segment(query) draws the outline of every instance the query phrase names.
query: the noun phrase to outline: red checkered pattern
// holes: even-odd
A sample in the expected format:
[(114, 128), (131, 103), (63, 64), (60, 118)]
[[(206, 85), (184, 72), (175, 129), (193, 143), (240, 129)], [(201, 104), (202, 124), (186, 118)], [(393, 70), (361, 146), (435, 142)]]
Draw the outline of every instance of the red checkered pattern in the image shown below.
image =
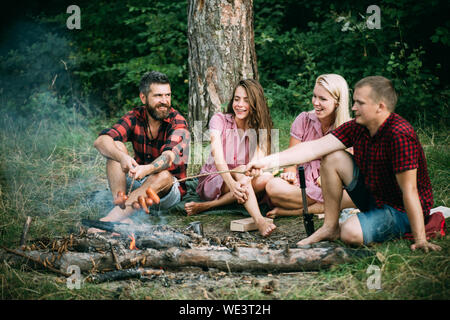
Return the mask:
[[(111, 128), (103, 130), (100, 135), (106, 134), (112, 137), (115, 141), (132, 142), (136, 162), (141, 165), (149, 164), (159, 157), (163, 151), (169, 150), (174, 152), (176, 157), (172, 165), (167, 169), (178, 179), (182, 179), (186, 177), (186, 169), (189, 153), (190, 134), (186, 120), (179, 112), (172, 108), (167, 119), (163, 119), (156, 139), (152, 140), (147, 136), (148, 124), (147, 116), (144, 105), (133, 109), (125, 115)], [(184, 181), (180, 185), (181, 197), (186, 193), (186, 187)]]
[(386, 204), (400, 211), (405, 212), (401, 191), (395, 177), (396, 173), (414, 169), (417, 169), (417, 178), (418, 190), (423, 212), (427, 217), (433, 204), (433, 196), (424, 152), (418, 138), (411, 125), (399, 115), (392, 113), (380, 127), (374, 136), (370, 137), (368, 129), (358, 124), (353, 120), (345, 123), (330, 133), (335, 136), (347, 147), (354, 146), (354, 158), (356, 163), (365, 177), (365, 183), (370, 189), (379, 207)]

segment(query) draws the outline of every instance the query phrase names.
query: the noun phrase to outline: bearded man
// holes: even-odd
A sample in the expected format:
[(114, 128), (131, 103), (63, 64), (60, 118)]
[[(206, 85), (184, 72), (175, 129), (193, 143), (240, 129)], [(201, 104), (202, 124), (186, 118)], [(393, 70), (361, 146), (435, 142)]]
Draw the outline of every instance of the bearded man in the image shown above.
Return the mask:
[[(130, 222), (129, 218), (135, 210), (131, 204), (137, 200), (139, 196), (145, 196), (147, 187), (151, 187), (161, 199), (159, 205), (153, 205), (149, 210), (165, 210), (177, 204), (186, 192), (186, 187), (184, 183), (179, 183), (177, 179), (185, 178), (190, 136), (185, 118), (171, 106), (171, 87), (168, 77), (163, 73), (152, 71), (143, 75), (139, 87), (139, 96), (143, 106), (136, 107), (127, 113), (110, 128), (102, 130), (93, 145), (106, 159), (106, 170), (109, 186), (114, 199), (119, 191), (126, 192), (133, 187), (123, 210), (120, 206), (116, 206), (100, 221), (113, 221)], [(130, 156), (126, 147), (125, 142), (131, 142), (135, 157)], [(99, 230), (90, 228), (91, 233)]]

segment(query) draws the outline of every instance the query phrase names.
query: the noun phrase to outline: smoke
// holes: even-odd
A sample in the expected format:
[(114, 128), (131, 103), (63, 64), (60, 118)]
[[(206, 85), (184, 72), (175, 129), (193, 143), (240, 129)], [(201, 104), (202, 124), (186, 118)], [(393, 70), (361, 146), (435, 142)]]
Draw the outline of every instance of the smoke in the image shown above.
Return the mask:
[[(10, 26), (8, 36), (0, 43), (0, 109), (2, 113), (0, 133), (0, 194), (7, 194), (1, 201), (0, 210), (5, 212), (4, 219), (10, 218), (20, 220), (29, 215), (42, 217), (34, 220), (34, 224), (41, 222), (42, 232), (54, 233), (56, 229), (66, 233), (65, 226), (75, 226), (81, 217), (96, 219), (103, 217), (113, 208), (113, 198), (106, 179), (105, 160), (92, 145), (99, 131), (92, 116), (99, 114), (99, 110), (82, 99), (78, 89), (84, 86), (74, 75), (73, 71), (77, 69), (76, 48), (71, 41), (47, 26), (28, 20), (19, 20)], [(140, 211), (132, 216), (134, 223), (167, 224), (167, 219), (164, 212), (153, 212), (150, 216)]]
[[(148, 224), (155, 225), (166, 225), (168, 222), (167, 216), (168, 212), (159, 210), (158, 205), (154, 205), (150, 210), (151, 210), (150, 214), (147, 214), (142, 210), (135, 211), (130, 218), (136, 225)], [(93, 193), (92, 193), (89, 201), (97, 207), (104, 214), (101, 216), (104, 216), (114, 208), (113, 197), (110, 189), (105, 187)]]
[(65, 225), (73, 225), (79, 215), (99, 215), (99, 209), (93, 204), (88, 202), (88, 195), (102, 184), (97, 178), (103, 169), (102, 160), (91, 145), (97, 135), (89, 123), (89, 111), (96, 109), (83, 102), (76, 90), (80, 85), (73, 76), (72, 71), (76, 64), (73, 54), (75, 49), (68, 40), (47, 27), (28, 20), (19, 20), (9, 27), (8, 35), (0, 44), (0, 111), (2, 115), (0, 123), (0, 195), (1, 225), (6, 226), (17, 221), (15, 225), (22, 225), (22, 219), (28, 215), (42, 217), (34, 220), (33, 226), (42, 232), (53, 233), (59, 229), (62, 233)]

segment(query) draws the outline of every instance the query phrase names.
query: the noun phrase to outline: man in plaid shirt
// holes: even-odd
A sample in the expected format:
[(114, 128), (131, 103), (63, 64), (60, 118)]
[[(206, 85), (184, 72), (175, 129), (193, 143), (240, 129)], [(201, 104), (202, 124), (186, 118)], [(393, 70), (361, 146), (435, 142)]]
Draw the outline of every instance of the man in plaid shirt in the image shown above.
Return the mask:
[[(321, 175), (325, 214), (324, 225), (310, 236), (296, 244), (301, 246), (324, 240), (333, 240), (340, 238), (348, 244), (361, 245), (402, 237), (406, 233), (412, 232), (415, 243), (410, 246), (412, 250), (420, 248), (427, 252), (431, 250), (440, 250), (440, 247), (427, 241), (424, 220), (429, 214), (434, 201), (424, 153), (417, 136), (410, 124), (394, 112), (397, 96), (391, 81), (381, 76), (363, 78), (355, 86), (353, 111), (356, 118), (345, 123), (327, 135), (317, 140), (301, 143), (278, 154), (274, 154), (248, 164), (246, 169), (253, 174), (259, 174), (261, 168), (266, 168), (275, 163), (282, 165), (299, 164), (323, 157), (321, 163)], [(340, 206), (344, 187), (354, 203), (362, 211), (339, 225)], [(343, 150), (353, 146), (354, 156)]]
[[(135, 188), (131, 193), (124, 209), (117, 206), (105, 217), (100, 221), (115, 221), (130, 222), (129, 217), (134, 211), (131, 205), (140, 196), (146, 196), (145, 190), (150, 187), (161, 197), (160, 205), (154, 205), (149, 209), (160, 210), (167, 209), (179, 202), (186, 191), (185, 183), (178, 183), (176, 178), (181, 179), (186, 177), (186, 169), (190, 136), (185, 118), (177, 111), (171, 107), (171, 88), (169, 80), (166, 75), (159, 72), (152, 71), (147, 73), (142, 77), (139, 88), (139, 97), (144, 105), (133, 109), (126, 114), (111, 128), (103, 130), (99, 135), (94, 144), (100, 153), (107, 158), (106, 171), (110, 188), (114, 199), (119, 191), (128, 192), (131, 182)], [(128, 154), (125, 142), (131, 142), (134, 152), (134, 157)]]

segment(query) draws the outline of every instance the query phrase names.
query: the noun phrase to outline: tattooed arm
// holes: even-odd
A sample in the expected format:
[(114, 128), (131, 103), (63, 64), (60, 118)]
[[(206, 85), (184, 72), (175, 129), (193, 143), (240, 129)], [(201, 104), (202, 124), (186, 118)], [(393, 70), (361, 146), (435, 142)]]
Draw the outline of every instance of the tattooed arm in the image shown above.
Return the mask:
[(138, 181), (139, 180), (150, 174), (154, 174), (167, 169), (171, 166), (175, 158), (175, 154), (171, 151), (165, 151), (150, 164), (146, 165), (139, 165), (132, 169), (130, 169), (130, 175), (135, 177)]

